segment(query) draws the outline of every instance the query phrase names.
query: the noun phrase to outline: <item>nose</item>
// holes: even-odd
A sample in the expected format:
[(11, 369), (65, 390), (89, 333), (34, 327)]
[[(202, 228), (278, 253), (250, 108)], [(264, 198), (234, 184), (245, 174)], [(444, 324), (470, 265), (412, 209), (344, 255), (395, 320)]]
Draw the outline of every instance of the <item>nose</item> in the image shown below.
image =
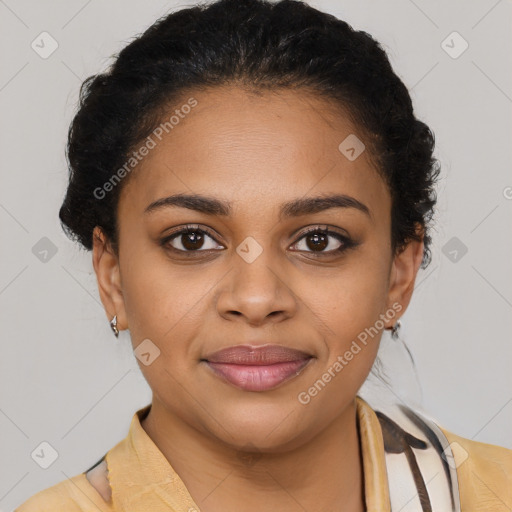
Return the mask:
[(233, 262), (232, 269), (223, 281), (223, 287), (217, 297), (217, 308), (220, 315), (229, 320), (234, 320), (246, 323), (252, 326), (258, 326), (268, 323), (274, 323), (282, 321), (295, 315), (297, 308), (297, 299), (281, 267), (267, 255), (270, 251), (263, 251), (254, 261), (246, 260), (237, 253), (233, 254)]

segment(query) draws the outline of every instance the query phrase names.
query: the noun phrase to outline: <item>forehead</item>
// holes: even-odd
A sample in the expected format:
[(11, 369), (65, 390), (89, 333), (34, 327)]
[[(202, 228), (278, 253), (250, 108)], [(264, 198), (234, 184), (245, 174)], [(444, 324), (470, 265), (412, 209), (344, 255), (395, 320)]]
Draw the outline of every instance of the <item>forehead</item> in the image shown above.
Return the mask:
[(192, 97), (197, 103), (192, 109), (185, 109), (173, 119), (173, 127), (159, 132), (159, 136), (151, 135), (155, 145), (139, 163), (122, 192), (120, 202), (129, 200), (132, 208), (142, 212), (148, 204), (162, 197), (177, 193), (195, 193), (218, 197), (236, 204), (261, 199), (264, 203), (283, 202), (292, 198), (335, 192), (352, 195), (373, 209), (386, 211), (390, 206), (387, 188), (371, 163), (368, 144), (357, 158), (347, 158), (355, 153), (346, 153), (347, 144), (360, 152), (365, 137), (337, 104), (302, 91), (283, 90), (256, 94), (231, 86), (191, 92), (164, 114), (164, 123)]

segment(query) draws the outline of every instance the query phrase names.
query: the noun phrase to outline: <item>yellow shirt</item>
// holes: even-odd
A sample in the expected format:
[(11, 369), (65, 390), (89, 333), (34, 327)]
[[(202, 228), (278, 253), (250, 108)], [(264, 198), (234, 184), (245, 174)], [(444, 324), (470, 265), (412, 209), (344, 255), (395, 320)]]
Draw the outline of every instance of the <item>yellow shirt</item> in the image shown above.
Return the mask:
[[(113, 499), (107, 504), (82, 473), (39, 492), (20, 505), (14, 512), (144, 512), (199, 512), (200, 508), (193, 500), (183, 482), (139, 423), (149, 409), (150, 404), (134, 414), (127, 436), (106, 453), (106, 460)], [(467, 459), (459, 465), (459, 453), (454, 450), (462, 512), (512, 512), (512, 450), (463, 438), (441, 429), (450, 443), (457, 442), (467, 453)], [(364, 492), (367, 512), (390, 512), (391, 509), (382, 432), (378, 417), (369, 404), (357, 395), (357, 421), (361, 446), (364, 477)]]

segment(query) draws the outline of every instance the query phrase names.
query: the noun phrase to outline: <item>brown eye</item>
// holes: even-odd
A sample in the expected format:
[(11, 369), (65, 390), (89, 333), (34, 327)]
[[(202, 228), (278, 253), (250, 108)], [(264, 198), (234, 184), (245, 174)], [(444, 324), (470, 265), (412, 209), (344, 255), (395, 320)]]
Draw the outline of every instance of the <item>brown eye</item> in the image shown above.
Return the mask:
[(305, 236), (307, 247), (315, 252), (316, 250), (320, 251), (324, 250), (329, 244), (329, 236), (323, 233), (313, 233)]
[(349, 238), (328, 229), (315, 228), (303, 234), (295, 244), (295, 250), (313, 253), (317, 253), (319, 255), (331, 255), (335, 253), (341, 253), (346, 249), (355, 245)]
[(199, 249), (203, 246), (204, 242), (204, 234), (197, 232), (188, 232), (180, 235), (181, 237), (181, 242), (183, 247), (188, 250), (195, 250)]
[(203, 230), (198, 228), (189, 227), (184, 229), (183, 229), (162, 240), (162, 245), (166, 246), (175, 251), (182, 252), (200, 252), (224, 247), (218, 244), (213, 237)]

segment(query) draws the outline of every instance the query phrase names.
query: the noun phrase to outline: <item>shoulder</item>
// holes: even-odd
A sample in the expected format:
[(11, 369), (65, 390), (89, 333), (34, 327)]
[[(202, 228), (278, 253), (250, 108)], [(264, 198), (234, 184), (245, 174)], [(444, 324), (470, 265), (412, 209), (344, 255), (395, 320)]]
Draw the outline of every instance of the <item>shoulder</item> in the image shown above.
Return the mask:
[(106, 502), (100, 494), (101, 482), (99, 473), (95, 473), (93, 476), (99, 484), (99, 488), (94, 486), (88, 479), (85, 473), (81, 473), (40, 491), (32, 496), (13, 511), (16, 512), (82, 512), (91, 510), (91, 504), (95, 505), (94, 510), (104, 512), (110, 512), (114, 509)]
[(452, 450), (453, 458), (447, 462), (456, 468), (459, 484), (459, 489), (462, 511), (485, 510), (490, 512), (507, 511), (512, 510), (512, 450), (499, 446), (476, 441), (461, 437), (445, 429), (441, 428), (449, 443)]

